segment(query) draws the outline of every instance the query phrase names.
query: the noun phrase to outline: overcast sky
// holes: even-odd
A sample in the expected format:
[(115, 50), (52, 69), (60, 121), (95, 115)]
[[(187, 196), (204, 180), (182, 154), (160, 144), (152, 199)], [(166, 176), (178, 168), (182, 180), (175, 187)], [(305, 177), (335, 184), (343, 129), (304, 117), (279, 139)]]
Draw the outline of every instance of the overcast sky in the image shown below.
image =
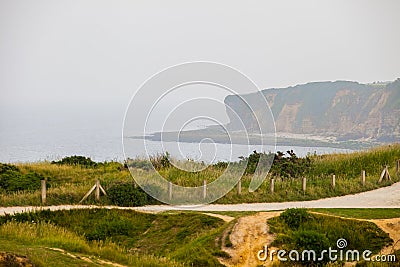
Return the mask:
[(94, 114), (107, 115), (110, 120), (120, 121), (131, 96), (148, 77), (166, 67), (184, 62), (202, 60), (223, 63), (238, 69), (250, 77), (260, 88), (283, 87), (311, 81), (332, 80), (350, 80), (365, 82), (393, 80), (400, 77), (400, 15), (400, 1), (395, 0), (357, 1), (342, 0), (328, 1), (167, 1), (103, 1), (99, 0), (87, 1), (36, 1), (0, 0), (0, 127), (9, 126), (5, 121), (20, 112), (34, 114), (45, 113), (55, 117), (66, 115), (78, 118), (83, 110), (96, 119)]

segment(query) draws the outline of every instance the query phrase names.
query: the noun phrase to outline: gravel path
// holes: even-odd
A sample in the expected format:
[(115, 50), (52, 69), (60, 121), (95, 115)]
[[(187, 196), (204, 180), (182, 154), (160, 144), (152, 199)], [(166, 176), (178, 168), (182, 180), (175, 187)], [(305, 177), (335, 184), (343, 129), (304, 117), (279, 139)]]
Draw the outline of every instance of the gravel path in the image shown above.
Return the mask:
[(139, 207), (126, 207), (106, 206), (84, 205), (65, 205), (53, 206), (35, 207), (31, 206), (19, 207), (0, 207), (0, 216), (6, 214), (12, 214), (16, 213), (42, 209), (57, 210), (82, 209), (98, 208), (135, 210), (153, 213), (172, 210), (188, 210), (205, 212), (220, 211), (261, 211), (282, 210), (288, 208), (400, 208), (400, 181), (390, 186), (357, 194), (309, 201), (284, 202), (278, 203), (254, 203), (232, 204), (213, 204), (197, 206), (181, 206), (155, 205)]

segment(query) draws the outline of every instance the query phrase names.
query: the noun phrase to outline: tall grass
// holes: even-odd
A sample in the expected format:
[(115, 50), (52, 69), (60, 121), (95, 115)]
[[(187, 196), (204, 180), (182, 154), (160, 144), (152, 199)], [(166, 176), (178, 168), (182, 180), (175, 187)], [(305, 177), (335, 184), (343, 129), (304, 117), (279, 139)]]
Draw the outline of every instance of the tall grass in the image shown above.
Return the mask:
[(74, 233), (50, 223), (42, 222), (37, 223), (19, 222), (8, 222), (0, 226), (0, 238), (6, 243), (8, 239), (21, 244), (29, 245), (32, 249), (36, 246), (45, 246), (55, 248), (60, 248), (70, 252), (73, 252), (97, 256), (101, 258), (131, 266), (181, 266), (181, 264), (161, 258), (150, 256), (129, 254), (125, 249), (109, 241), (103, 242), (93, 242), (90, 244), (83, 238)]
[[(268, 220), (271, 232), (278, 234), (272, 245), (289, 249), (313, 249), (301, 246), (307, 243), (311, 246), (313, 245), (309, 234), (320, 237), (326, 240), (326, 245), (335, 248), (337, 239), (343, 238), (347, 240), (348, 245), (345, 249), (355, 249), (360, 251), (369, 250), (377, 254), (383, 247), (393, 244), (393, 240), (385, 232), (372, 222), (338, 218), (336, 217), (313, 214), (311, 214), (301, 209), (289, 209), (284, 212), (278, 217)], [(309, 235), (309, 239), (298, 240), (299, 234), (305, 234)], [(328, 247), (324, 247), (321, 249), (328, 249)]]
[[(218, 263), (212, 255), (214, 253), (221, 253), (220, 248), (215, 245), (215, 238), (223, 229), (224, 223), (221, 219), (193, 212), (171, 212), (163, 214), (149, 214), (123, 210), (92, 209), (94, 210), (43, 211), (17, 214), (12, 216), (0, 217), (0, 243), (2, 236), (6, 239), (33, 245), (42, 245), (60, 248), (68, 251), (98, 256), (121, 263), (130, 263), (137, 258), (141, 259), (141, 255), (152, 255), (157, 258), (166, 256), (172, 262), (177, 261), (196, 266), (214, 266)], [(199, 251), (195, 254), (187, 255), (187, 251)], [(132, 261), (124, 256), (133, 257)], [(207, 261), (207, 265), (200, 264)]]
[(314, 156), (314, 165), (310, 175), (316, 176), (334, 174), (344, 177), (357, 177), (361, 174), (361, 170), (365, 170), (367, 174), (375, 176), (380, 174), (384, 166), (388, 164), (391, 174), (395, 173), (396, 160), (400, 160), (400, 144), (393, 144), (391, 145), (383, 146), (364, 151), (355, 152), (347, 154), (331, 154), (319, 156)]

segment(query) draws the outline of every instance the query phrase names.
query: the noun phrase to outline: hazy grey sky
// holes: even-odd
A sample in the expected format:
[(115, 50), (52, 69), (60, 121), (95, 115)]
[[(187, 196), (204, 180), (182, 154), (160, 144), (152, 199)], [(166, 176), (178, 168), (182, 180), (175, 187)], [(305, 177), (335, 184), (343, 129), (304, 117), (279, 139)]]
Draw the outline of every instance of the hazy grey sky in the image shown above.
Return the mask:
[(393, 80), (400, 76), (400, 30), (400, 1), (395, 0), (357, 1), (346, 0), (324, 1), (190, 1), (84, 1), (38, 1), (0, 0), (0, 127), (7, 127), (5, 120), (20, 112), (28, 112), (34, 115), (44, 111), (49, 116), (83, 117), (79, 112), (86, 111), (87, 115), (99, 120), (104, 119), (103, 114), (107, 114), (108, 118), (119, 122), (133, 92), (150, 76), (162, 69), (182, 62), (202, 60), (224, 63), (240, 70), (251, 78), (262, 88), (287, 86), (311, 81), (330, 80), (353, 80), (363, 82)]

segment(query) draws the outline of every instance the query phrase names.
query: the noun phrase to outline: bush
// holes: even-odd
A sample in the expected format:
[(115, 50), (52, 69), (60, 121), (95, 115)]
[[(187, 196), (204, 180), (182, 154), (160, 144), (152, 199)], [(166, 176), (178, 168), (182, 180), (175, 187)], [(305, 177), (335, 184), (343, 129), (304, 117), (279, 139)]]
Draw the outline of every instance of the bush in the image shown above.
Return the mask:
[(150, 196), (138, 186), (137, 186), (132, 182), (130, 183), (117, 183), (110, 186), (107, 190), (107, 194), (109, 199), (113, 205), (122, 206), (140, 206), (158, 203), (155, 199)]
[(292, 208), (294, 209), (288, 209), (281, 213), (279, 217), (287, 224), (289, 228), (293, 230), (298, 229), (300, 225), (304, 222), (305, 222), (311, 218), (311, 215), (304, 209)]
[(220, 169), (226, 169), (228, 166), (228, 162), (220, 161), (216, 162), (218, 163), (213, 164), (214, 167)]
[(273, 160), (274, 154), (268, 153), (258, 153), (255, 149), (252, 154), (249, 155), (249, 157), (239, 157), (240, 161), (238, 162), (239, 166), (247, 163), (245, 171), (245, 174), (254, 174), (259, 164), (262, 169), (268, 171), (271, 166), (271, 161)]
[(52, 161), (51, 164), (65, 165), (82, 166), (80, 167), (92, 168), (97, 166), (97, 163), (91, 160), (89, 157), (79, 156), (73, 155), (75, 156), (66, 157), (59, 161)]
[(44, 180), (46, 178), (39, 174), (34, 172), (30, 172), (26, 174), (22, 174), (16, 166), (5, 164), (0, 164), (0, 188), (7, 192), (13, 192), (26, 190), (27, 191), (33, 191), (39, 189), (41, 186), (40, 180)]
[[(331, 245), (328, 239), (325, 235), (312, 230), (300, 230), (302, 231), (298, 231), (294, 232), (293, 236), (294, 242), (294, 248), (298, 250), (299, 251), (308, 250), (312, 250), (316, 252), (316, 258), (320, 257), (322, 251), (328, 249)], [(323, 261), (327, 262), (329, 259), (328, 257), (324, 257)], [(311, 262), (314, 260), (309, 259), (307, 260), (306, 258), (305, 262)]]
[(170, 155), (167, 151), (166, 153), (157, 154), (150, 157), (150, 161), (153, 166), (156, 170), (159, 170), (163, 168), (167, 168), (171, 166), (170, 159)]
[[(310, 157), (300, 158), (295, 154), (293, 150), (288, 150), (286, 154), (278, 150), (276, 154), (268, 153), (260, 153), (255, 151), (247, 157), (239, 157), (240, 159), (239, 164), (244, 164), (247, 162), (245, 173), (247, 174), (251, 174), (255, 173), (258, 165), (267, 170), (270, 166), (270, 171), (272, 175), (281, 177), (290, 178), (297, 178), (302, 176), (310, 170), (312, 166), (312, 162)], [(273, 165), (270, 164), (273, 159)]]
[(136, 159), (127, 159), (126, 164), (127, 167), (129, 168), (133, 168), (142, 169), (148, 171), (153, 169), (152, 163), (148, 160)]
[(19, 172), (19, 169), (15, 166), (10, 164), (6, 164), (0, 163), (0, 174), (4, 173), (8, 171), (14, 171)]
[(115, 220), (104, 222), (102, 221), (98, 224), (96, 226), (93, 230), (85, 234), (85, 238), (89, 241), (94, 241), (92, 240), (100, 241), (104, 241), (108, 238), (115, 236), (122, 235), (128, 236), (129, 234), (129, 229), (133, 227), (129, 221), (130, 220), (119, 218), (119, 220)]

